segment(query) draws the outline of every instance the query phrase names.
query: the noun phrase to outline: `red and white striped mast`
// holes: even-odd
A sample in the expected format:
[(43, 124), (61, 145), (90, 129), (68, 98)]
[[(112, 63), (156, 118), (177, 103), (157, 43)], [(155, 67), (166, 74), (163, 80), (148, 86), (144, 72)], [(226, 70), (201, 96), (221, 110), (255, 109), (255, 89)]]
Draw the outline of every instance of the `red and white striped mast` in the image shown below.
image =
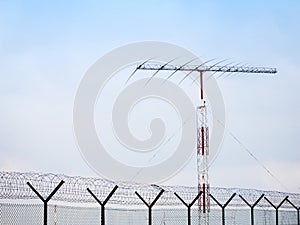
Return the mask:
[(196, 112), (197, 124), (197, 163), (198, 185), (198, 192), (199, 194), (202, 190), (202, 194), (198, 202), (199, 211), (203, 211), (203, 215), (201, 218), (204, 220), (202, 224), (209, 224), (209, 220), (210, 202), (209, 194), (210, 194), (208, 174), (208, 165), (209, 143), (209, 131), (207, 115), (207, 110), (204, 98), (203, 72), (204, 71), (200, 71), (200, 97), (201, 105), (197, 108)]

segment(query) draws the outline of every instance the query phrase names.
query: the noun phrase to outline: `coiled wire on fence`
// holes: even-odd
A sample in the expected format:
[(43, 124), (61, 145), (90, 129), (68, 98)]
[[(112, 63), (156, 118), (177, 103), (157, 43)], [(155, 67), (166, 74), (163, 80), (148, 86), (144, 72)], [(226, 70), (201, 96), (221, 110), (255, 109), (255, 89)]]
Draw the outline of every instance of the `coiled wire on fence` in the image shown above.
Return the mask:
[[(174, 194), (175, 192), (188, 202), (193, 200), (198, 193), (197, 187), (175, 186), (165, 186), (120, 182), (115, 182), (100, 178), (87, 178), (76, 176), (70, 176), (53, 174), (10, 172), (0, 172), (0, 199), (37, 199), (36, 194), (31, 190), (27, 184), (28, 181), (38, 190), (41, 195), (46, 197), (63, 179), (64, 184), (53, 197), (54, 200), (69, 202), (79, 202), (92, 203), (95, 201), (87, 191), (87, 187), (96, 195), (100, 197), (106, 197), (117, 184), (119, 187), (115, 194), (111, 197), (110, 203), (120, 205), (142, 205), (141, 201), (136, 196), (135, 191), (137, 191), (146, 199), (151, 199), (155, 198), (159, 191), (163, 189), (165, 191), (161, 199), (157, 204), (177, 205), (181, 203)], [(275, 204), (280, 202), (288, 195), (288, 199), (296, 205), (300, 205), (300, 194), (294, 193), (288, 193), (273, 191), (263, 191), (251, 189), (229, 188), (225, 188), (211, 187), (210, 192), (219, 202), (226, 202), (234, 192), (242, 196), (250, 202), (254, 202), (263, 194), (271, 200)], [(231, 203), (231, 206), (239, 206), (243, 207), (245, 203), (238, 198), (234, 198)], [(264, 201), (260, 206), (270, 207), (269, 203)], [(212, 200), (211, 202), (212, 206), (216, 205)]]
[[(179, 218), (187, 213), (189, 206), (191, 211), (188, 215), (189, 219), (194, 223), (198, 223), (197, 214), (198, 210), (195, 198), (199, 195), (197, 187), (175, 186), (169, 186), (150, 184), (144, 184), (121, 182), (115, 182), (100, 178), (86, 178), (77, 176), (73, 177), (64, 175), (35, 173), (7, 172), (0, 172), (0, 206), (8, 210), (11, 205), (7, 204), (2, 204), (3, 200), (26, 200), (47, 199), (50, 193), (57, 189), (55, 193), (51, 197), (51, 201), (60, 202), (60, 212), (67, 212), (69, 207), (66, 203), (94, 203), (99, 202), (103, 210), (100, 217), (94, 221), (104, 220), (104, 207), (108, 200), (110, 209), (108, 215), (115, 213), (119, 217), (124, 213), (127, 215), (130, 210), (134, 209), (136, 213), (143, 214), (144, 212), (139, 209), (147, 210), (149, 207), (149, 214), (152, 217), (152, 205), (151, 201), (155, 200), (155, 208), (164, 208), (164, 211), (154, 211), (153, 215), (156, 222), (159, 217), (160, 221), (166, 220), (169, 215), (169, 221), (175, 220), (172, 224), (178, 224)], [(225, 224), (225, 217), (227, 222), (231, 220), (240, 221), (245, 220), (249, 221), (251, 211), (251, 222), (246, 222), (253, 225), (255, 220), (263, 224), (278, 224), (282, 221), (289, 221), (281, 224), (287, 224), (291, 223), (289, 217), (293, 216), (292, 220), (294, 224), (300, 224), (299, 217), (300, 194), (271, 191), (263, 191), (250, 189), (228, 188), (220, 188), (214, 187), (210, 189), (211, 198), (210, 202), (211, 212), (211, 224)], [(46, 218), (49, 213), (55, 214), (56, 221), (56, 205), (50, 205), (50, 212), (46, 213)], [(76, 209), (79, 213), (86, 209), (81, 206)], [(257, 217), (254, 221), (254, 206), (256, 210)], [(117, 218), (115, 215), (107, 219), (112, 220)], [(28, 207), (37, 207), (28, 203)], [(125, 221), (133, 220), (130, 216)], [(279, 207), (282, 211), (279, 218)], [(97, 210), (95, 211), (96, 204), (93, 209), (97, 215)], [(148, 218), (149, 225), (152, 219)], [(196, 204), (189, 205), (192, 201)], [(183, 222), (187, 218), (181, 218)], [(48, 208), (47, 203), (44, 208)], [(117, 224), (124, 224), (120, 222)]]

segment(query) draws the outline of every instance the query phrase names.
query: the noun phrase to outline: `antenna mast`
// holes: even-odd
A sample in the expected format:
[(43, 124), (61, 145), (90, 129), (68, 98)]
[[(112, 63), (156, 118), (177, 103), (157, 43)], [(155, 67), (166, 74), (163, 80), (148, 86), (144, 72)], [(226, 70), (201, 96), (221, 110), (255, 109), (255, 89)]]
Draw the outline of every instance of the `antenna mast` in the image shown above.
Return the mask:
[(232, 66), (220, 66), (212, 65), (214, 66), (196, 65), (173, 65), (169, 64), (149, 63), (144, 63), (137, 66), (137, 70), (152, 70), (156, 71), (155, 74), (162, 70), (170, 70), (175, 72), (180, 71), (189, 71), (188, 75), (195, 71), (200, 73), (199, 79), (200, 87), (200, 97), (201, 105), (197, 107), (196, 111), (197, 121), (197, 168), (198, 190), (198, 194), (202, 190), (202, 194), (198, 201), (199, 212), (202, 212), (201, 224), (209, 225), (210, 199), (210, 189), (208, 171), (209, 140), (209, 130), (206, 105), (204, 97), (204, 90), (203, 77), (205, 72), (209, 72), (234, 73), (256, 73), (273, 74), (277, 73), (276, 68), (256, 67)]

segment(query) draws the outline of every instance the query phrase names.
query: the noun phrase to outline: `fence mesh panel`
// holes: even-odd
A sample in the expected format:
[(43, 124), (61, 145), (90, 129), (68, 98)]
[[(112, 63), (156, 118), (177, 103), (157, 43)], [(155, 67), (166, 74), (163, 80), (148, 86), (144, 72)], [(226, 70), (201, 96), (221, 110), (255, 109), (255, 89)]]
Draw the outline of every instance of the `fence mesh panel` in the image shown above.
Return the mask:
[[(151, 209), (153, 225), (183, 225), (188, 224), (188, 205), (194, 200), (198, 193), (196, 187), (170, 186), (163, 186), (129, 183), (112, 182), (104, 179), (94, 178), (71, 177), (63, 175), (32, 173), (0, 172), (0, 225), (37, 225), (44, 224), (44, 202), (47, 198), (47, 224), (58, 225), (101, 225), (101, 204), (105, 204), (105, 225), (138, 225), (149, 224), (149, 205)], [(191, 225), (203, 224), (204, 218), (208, 217), (209, 225), (222, 225), (222, 206), (234, 195), (232, 199), (225, 208), (225, 225), (251, 225), (251, 208), (246, 204), (245, 200), (251, 205), (260, 199), (259, 203), (254, 207), (254, 225), (276, 225), (276, 207), (278, 207), (278, 225), (299, 225), (298, 216), (300, 201), (300, 194), (232, 188), (211, 188), (211, 194), (217, 201), (210, 200), (210, 213), (199, 212), (198, 200), (191, 207)], [(163, 189), (163, 193), (151, 207), (151, 203)], [(174, 193), (178, 194), (186, 204), (181, 201)], [(136, 192), (146, 201), (144, 202), (137, 196)], [(29, 187), (29, 183), (36, 191)], [(63, 181), (62, 186), (57, 185)], [(50, 195), (56, 189), (55, 194)], [(113, 188), (117, 190), (112, 193)], [(87, 192), (88, 187), (91, 192)], [(95, 196), (100, 201), (96, 201)]]
[(60, 224), (65, 225), (63, 224), (82, 225), (99, 225), (100, 223), (100, 211), (98, 207), (85, 207), (69, 206), (53, 205), (49, 205), (48, 208), (48, 218), (49, 223), (47, 224), (55, 224), (56, 220), (56, 224)]
[(0, 215), (1, 213), (0, 220), (1, 218), (0, 223), (2, 225), (8, 225), (12, 224), (15, 225), (28, 225), (39, 224), (43, 224), (43, 205), (35, 204), (23, 204), (13, 203), (9, 203), (3, 204), (2, 202), (0, 205)]

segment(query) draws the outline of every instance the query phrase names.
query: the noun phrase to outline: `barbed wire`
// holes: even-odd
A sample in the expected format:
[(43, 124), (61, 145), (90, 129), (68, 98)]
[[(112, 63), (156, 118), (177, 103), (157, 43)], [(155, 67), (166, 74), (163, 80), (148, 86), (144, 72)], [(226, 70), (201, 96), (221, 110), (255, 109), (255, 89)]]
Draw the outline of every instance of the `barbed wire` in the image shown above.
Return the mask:
[[(109, 204), (116, 206), (143, 205), (144, 203), (135, 195), (136, 190), (142, 197), (150, 202), (156, 197), (159, 192), (163, 189), (164, 193), (158, 201), (156, 205), (165, 206), (179, 206), (183, 203), (174, 195), (175, 191), (183, 199), (187, 202), (191, 202), (198, 193), (197, 187), (177, 186), (169, 186), (150, 184), (144, 184), (121, 182), (115, 182), (100, 178), (88, 178), (77, 176), (69, 176), (58, 174), (46, 173), (48, 174), (28, 172), (26, 173), (20, 172), (0, 172), (0, 200), (6, 199), (17, 200), (21, 200), (38, 199), (37, 195), (31, 190), (27, 184), (28, 181), (45, 199), (62, 180), (65, 182), (53, 197), (52, 200), (73, 203), (95, 203), (95, 200), (87, 190), (88, 187), (100, 200), (105, 199), (117, 184), (118, 188), (109, 201)], [(212, 187), (210, 193), (220, 202), (226, 202), (234, 192), (238, 195), (230, 202), (230, 207), (248, 207), (238, 196), (239, 194), (249, 202), (254, 202), (263, 194), (276, 205), (280, 203), (286, 196), (295, 206), (300, 206), (300, 194), (272, 191), (264, 191), (252, 189), (226, 188)], [(269, 203), (264, 200), (259, 203), (258, 207), (270, 207)], [(292, 208), (291, 204), (286, 204), (282, 207), (288, 208)], [(217, 207), (217, 205), (211, 200), (211, 207)]]

